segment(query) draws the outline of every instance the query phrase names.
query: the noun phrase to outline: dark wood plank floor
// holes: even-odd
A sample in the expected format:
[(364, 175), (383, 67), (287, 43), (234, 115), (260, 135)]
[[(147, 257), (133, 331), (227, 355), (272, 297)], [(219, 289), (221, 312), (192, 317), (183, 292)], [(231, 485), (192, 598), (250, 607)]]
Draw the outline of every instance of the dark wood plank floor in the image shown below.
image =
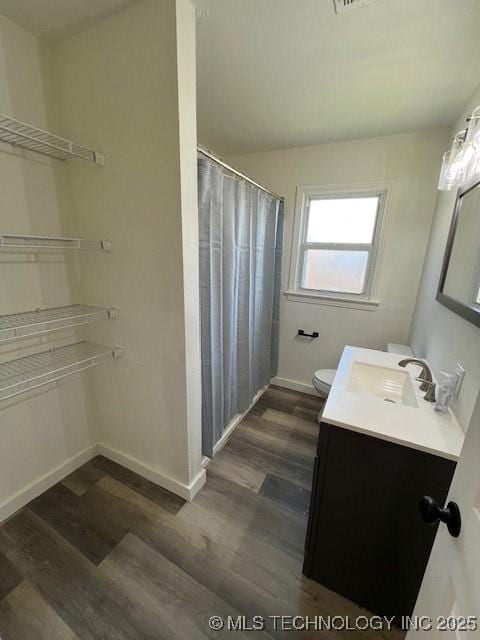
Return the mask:
[(318, 429), (316, 417), (322, 403), (319, 399), (273, 387), (263, 395), (223, 449), (209, 465), (207, 485), (190, 504), (102, 457), (96, 458), (31, 503), (0, 528), (0, 639), (7, 640), (151, 640), (260, 637), (331, 638), (358, 640), (403, 637), (397, 631), (277, 631), (267, 619), (266, 631), (210, 631), (209, 616), (270, 616), (274, 615), (351, 616), (366, 615), (364, 610), (302, 576), (302, 559), (313, 462)]

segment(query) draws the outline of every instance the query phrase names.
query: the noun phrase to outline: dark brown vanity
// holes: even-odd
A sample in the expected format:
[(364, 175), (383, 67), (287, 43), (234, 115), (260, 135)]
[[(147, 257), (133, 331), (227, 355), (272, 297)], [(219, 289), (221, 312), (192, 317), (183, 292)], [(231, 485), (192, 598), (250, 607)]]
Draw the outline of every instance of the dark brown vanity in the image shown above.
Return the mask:
[(440, 506), (444, 504), (456, 465), (454, 461), (381, 439), (322, 422), (320, 428), (317, 455), (315, 462), (309, 520), (305, 549), (304, 574), (378, 615), (393, 617), (399, 625), (401, 616), (411, 616), (438, 526), (425, 525), (420, 516), (419, 501), (426, 495), (433, 497)]

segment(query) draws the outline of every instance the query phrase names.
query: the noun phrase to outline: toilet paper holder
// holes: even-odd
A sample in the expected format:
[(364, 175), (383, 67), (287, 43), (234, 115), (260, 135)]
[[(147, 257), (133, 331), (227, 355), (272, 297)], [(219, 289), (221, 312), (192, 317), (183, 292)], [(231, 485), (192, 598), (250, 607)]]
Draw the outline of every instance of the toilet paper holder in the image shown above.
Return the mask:
[(299, 329), (297, 333), (298, 336), (304, 337), (308, 337), (314, 339), (318, 338), (319, 337), (319, 333), (315, 331), (312, 333), (306, 333), (303, 329)]

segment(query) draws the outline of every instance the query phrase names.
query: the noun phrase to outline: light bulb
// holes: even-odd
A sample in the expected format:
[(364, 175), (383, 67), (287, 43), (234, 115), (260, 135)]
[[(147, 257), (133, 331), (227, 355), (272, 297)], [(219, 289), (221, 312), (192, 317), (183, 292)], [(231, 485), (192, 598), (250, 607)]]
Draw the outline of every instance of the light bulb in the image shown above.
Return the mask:
[(471, 116), (465, 142), (465, 146), (469, 156), (465, 158), (466, 167), (465, 174), (465, 179), (469, 181), (480, 175), (480, 107), (477, 107), (473, 112)]

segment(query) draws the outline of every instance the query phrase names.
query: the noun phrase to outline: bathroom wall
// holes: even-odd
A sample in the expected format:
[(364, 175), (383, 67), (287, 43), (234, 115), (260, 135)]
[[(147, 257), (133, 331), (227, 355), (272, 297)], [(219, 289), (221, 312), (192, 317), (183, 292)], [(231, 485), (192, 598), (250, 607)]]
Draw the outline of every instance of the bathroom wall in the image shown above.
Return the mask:
[[(379, 293), (380, 305), (372, 311), (286, 300), (284, 295), (281, 303), (279, 383), (305, 391), (311, 390), (312, 373), (318, 368), (335, 368), (346, 344), (384, 350), (387, 342), (407, 342), (435, 204), (437, 176), (448, 133), (445, 129), (423, 132), (388, 136), (231, 157), (227, 161), (284, 197), (286, 219), (282, 281), (282, 291), (287, 290), (296, 188), (300, 185), (341, 185), (384, 182), (390, 186), (390, 205), (387, 212), (384, 250)], [(295, 337), (299, 328), (309, 331), (317, 330), (321, 336), (315, 341)]]
[(64, 163), (0, 144), (0, 232), (73, 236), (113, 240), (113, 253), (93, 252), (80, 255), (0, 253), (0, 315), (79, 302), (120, 308), (120, 320), (0, 346), (0, 362), (86, 338), (105, 345), (124, 346), (124, 358), (0, 404), (0, 521), (96, 454), (102, 453), (189, 499), (204, 483), (205, 474), (201, 467), (201, 431), (198, 294), (198, 258), (196, 226), (195, 15), (189, 0), (142, 0), (59, 45), (48, 46), (0, 15), (0, 111), (106, 152), (106, 168), (75, 160)]
[[(436, 294), (456, 193), (452, 192), (438, 192), (436, 207), (428, 250), (412, 324), (411, 341), (417, 354), (428, 359), (437, 374), (440, 371), (453, 371), (457, 362), (461, 363), (467, 371), (459, 397), (454, 407), (457, 417), (463, 428), (467, 429), (480, 388), (480, 328), (468, 322), (436, 301)], [(479, 86), (452, 129), (444, 150), (448, 147), (454, 134), (465, 127), (465, 119), (480, 102), (480, 86)]]
[(90, 390), (95, 428), (99, 435), (102, 452), (188, 498), (201, 486), (205, 475), (201, 468), (200, 429), (200, 387), (197, 246), (197, 230), (195, 100), (195, 18), (193, 6), (186, 0), (141, 0), (60, 44), (56, 50), (59, 76), (63, 125), (72, 137), (85, 141), (106, 153), (105, 168), (76, 163), (68, 168), (75, 207), (74, 231), (81, 236), (112, 239), (112, 254), (82, 256), (81, 268), (83, 299), (91, 304), (119, 307), (120, 320), (92, 327), (86, 332), (92, 341), (124, 347), (124, 358), (92, 372)]
[[(0, 521), (52, 483), (80, 464), (91, 455), (94, 439), (88, 417), (84, 376), (65, 379), (54, 388), (46, 387), (2, 403), (0, 409)], [(70, 198), (65, 164), (0, 143), (0, 232), (46, 235), (64, 235), (73, 204)], [(0, 15), (0, 112), (43, 128), (59, 129), (48, 70), (50, 49), (33, 36)], [(22, 253), (0, 253), (0, 315), (64, 305), (80, 301), (75, 273), (78, 266), (74, 258), (61, 254), (37, 255)], [(49, 338), (38, 338), (5, 344), (0, 347), (1, 362), (78, 340), (74, 331), (57, 332)]]
[(199, 267), (197, 144), (196, 91), (196, 23), (195, 14), (190, 0), (178, 0), (176, 4), (178, 89), (181, 195), (184, 321), (187, 418), (187, 446), (189, 453), (190, 477), (194, 478), (198, 472), (198, 457), (202, 448), (202, 432), (201, 423), (202, 405), (201, 382), (201, 357)]

